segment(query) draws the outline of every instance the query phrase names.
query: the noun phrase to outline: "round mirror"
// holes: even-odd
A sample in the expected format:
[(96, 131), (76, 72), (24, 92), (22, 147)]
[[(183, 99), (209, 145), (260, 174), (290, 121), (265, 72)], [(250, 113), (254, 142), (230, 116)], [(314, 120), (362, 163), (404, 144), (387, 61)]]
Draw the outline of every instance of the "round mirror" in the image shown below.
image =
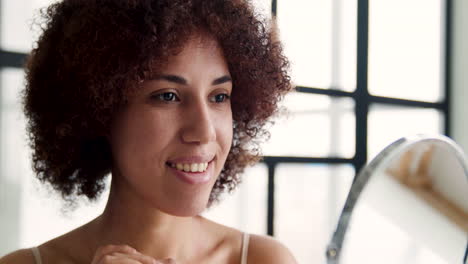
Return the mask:
[(351, 188), (335, 232), (327, 249), (327, 260), (328, 264), (381, 263), (442, 264), (467, 263), (468, 239), (468, 168), (466, 159), (460, 148), (449, 138), (442, 136), (431, 137), (417, 136), (412, 138), (403, 138), (387, 147), (359, 172)]

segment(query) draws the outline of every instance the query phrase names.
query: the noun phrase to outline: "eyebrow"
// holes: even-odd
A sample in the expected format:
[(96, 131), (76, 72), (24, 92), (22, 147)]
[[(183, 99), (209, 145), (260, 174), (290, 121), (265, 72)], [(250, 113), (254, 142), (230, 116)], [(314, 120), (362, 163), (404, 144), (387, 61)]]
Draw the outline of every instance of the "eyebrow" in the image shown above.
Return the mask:
[[(163, 80), (183, 85), (187, 85), (187, 80), (184, 78), (180, 76), (174, 75), (169, 75), (163, 74), (165, 75), (159, 75), (154, 78), (154, 80)], [(232, 81), (231, 77), (225, 75), (216, 79), (212, 82), (212, 85), (217, 85), (222, 84), (228, 82), (232, 82)]]

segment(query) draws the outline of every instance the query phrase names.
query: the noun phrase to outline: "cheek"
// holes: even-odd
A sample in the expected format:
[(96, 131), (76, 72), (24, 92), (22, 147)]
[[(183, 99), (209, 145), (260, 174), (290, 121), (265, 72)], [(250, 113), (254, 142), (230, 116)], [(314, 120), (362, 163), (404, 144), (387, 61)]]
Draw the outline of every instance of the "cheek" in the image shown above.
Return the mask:
[(224, 117), (219, 123), (221, 126), (220, 132), (220, 136), (222, 139), (222, 145), (223, 149), (227, 151), (228, 153), (232, 144), (233, 134), (233, 127), (232, 112), (228, 112), (230, 113)]
[(155, 153), (158, 153), (158, 149), (162, 146), (166, 136), (168, 128), (160, 125), (160, 122), (155, 117), (141, 114), (133, 114), (131, 115), (123, 115), (119, 121), (112, 127), (111, 142), (114, 158), (119, 165), (126, 167), (136, 167), (147, 166), (144, 164), (150, 162), (154, 157)]

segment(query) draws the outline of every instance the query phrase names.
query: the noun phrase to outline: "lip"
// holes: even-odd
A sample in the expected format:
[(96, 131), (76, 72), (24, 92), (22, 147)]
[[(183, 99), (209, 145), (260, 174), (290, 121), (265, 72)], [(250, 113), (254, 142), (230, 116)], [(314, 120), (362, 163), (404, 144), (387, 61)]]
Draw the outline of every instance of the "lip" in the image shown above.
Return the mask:
[[(173, 172), (178, 179), (186, 183), (193, 185), (204, 184), (210, 181), (210, 180), (213, 175), (212, 170), (214, 158), (212, 160), (208, 162), (208, 166), (206, 170), (203, 172), (187, 172), (178, 170), (166, 164), (167, 168), (172, 172)], [(182, 164), (183, 162), (178, 161)]]
[(175, 163), (208, 163), (212, 161), (213, 161), (214, 157), (213, 155), (196, 155), (192, 156), (189, 156), (181, 157), (171, 160), (166, 161), (169, 163), (177, 164)]

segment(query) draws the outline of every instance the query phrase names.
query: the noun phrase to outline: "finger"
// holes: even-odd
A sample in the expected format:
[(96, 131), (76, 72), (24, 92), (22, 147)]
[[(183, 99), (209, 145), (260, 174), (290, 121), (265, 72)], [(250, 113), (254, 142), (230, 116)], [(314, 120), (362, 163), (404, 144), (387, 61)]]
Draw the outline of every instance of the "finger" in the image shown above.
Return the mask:
[(106, 255), (110, 254), (114, 252), (117, 252), (131, 254), (138, 252), (133, 248), (127, 245), (105, 245), (107, 246), (102, 246), (97, 249), (93, 258), (92, 263), (92, 264), (96, 264), (100, 262), (101, 258)]
[(155, 258), (139, 253), (140, 252), (134, 253), (125, 253), (113, 252), (115, 253), (111, 253), (111, 256), (117, 257), (121, 259), (129, 259), (137, 261), (138, 263), (145, 264), (156, 264), (157, 262)]
[(156, 260), (158, 261), (162, 264), (176, 264), (176, 261), (174, 259), (170, 258), (168, 258), (161, 260)]
[(109, 255), (104, 255), (97, 264), (142, 264), (138, 261), (130, 258), (125, 257)]

